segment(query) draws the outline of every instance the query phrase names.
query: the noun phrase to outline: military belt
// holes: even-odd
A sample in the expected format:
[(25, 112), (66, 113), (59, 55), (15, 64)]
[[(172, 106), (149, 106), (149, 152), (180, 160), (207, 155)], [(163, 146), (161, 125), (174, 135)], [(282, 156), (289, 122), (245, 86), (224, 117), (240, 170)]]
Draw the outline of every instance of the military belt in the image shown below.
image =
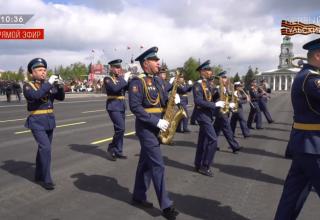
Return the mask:
[(53, 113), (53, 109), (46, 109), (44, 110), (39, 110), (31, 111), (30, 113), (31, 115), (35, 115), (48, 114)]
[(144, 108), (144, 110), (148, 113), (160, 113), (164, 112), (165, 109), (160, 107), (156, 108)]
[(320, 131), (320, 124), (312, 124), (300, 123), (294, 122), (293, 127), (294, 128), (300, 130), (316, 131)]
[(108, 96), (107, 99), (116, 99), (121, 100), (125, 99), (125, 96)]

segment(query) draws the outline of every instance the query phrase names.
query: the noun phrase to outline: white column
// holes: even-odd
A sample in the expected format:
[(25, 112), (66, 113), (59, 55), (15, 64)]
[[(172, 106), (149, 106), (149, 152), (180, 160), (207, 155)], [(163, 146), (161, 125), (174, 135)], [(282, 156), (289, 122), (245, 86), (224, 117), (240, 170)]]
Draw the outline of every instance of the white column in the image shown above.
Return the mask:
[(268, 76), (267, 78), (267, 82), (270, 87), (271, 87), (271, 76)]
[(289, 90), (288, 89), (288, 76), (286, 74), (285, 79), (285, 91)]
[(277, 76), (273, 75), (273, 91), (277, 90), (276, 89), (276, 77)]
[(278, 80), (279, 84), (278, 90), (281, 91), (282, 89), (282, 79), (280, 78), (282, 78), (280, 74), (279, 77), (279, 82)]

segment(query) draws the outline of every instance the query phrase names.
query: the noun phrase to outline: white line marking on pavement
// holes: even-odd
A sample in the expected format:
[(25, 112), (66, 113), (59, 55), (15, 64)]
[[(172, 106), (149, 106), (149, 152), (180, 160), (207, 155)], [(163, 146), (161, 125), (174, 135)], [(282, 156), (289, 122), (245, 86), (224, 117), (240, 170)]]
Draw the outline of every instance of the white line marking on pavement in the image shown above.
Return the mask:
[[(71, 126), (83, 124), (88, 123), (86, 122), (76, 122), (78, 123), (74, 123), (62, 125), (56, 126), (56, 128), (68, 127)], [(16, 132), (13, 134), (19, 134), (28, 133), (32, 131), (30, 130), (26, 130), (24, 131)]]

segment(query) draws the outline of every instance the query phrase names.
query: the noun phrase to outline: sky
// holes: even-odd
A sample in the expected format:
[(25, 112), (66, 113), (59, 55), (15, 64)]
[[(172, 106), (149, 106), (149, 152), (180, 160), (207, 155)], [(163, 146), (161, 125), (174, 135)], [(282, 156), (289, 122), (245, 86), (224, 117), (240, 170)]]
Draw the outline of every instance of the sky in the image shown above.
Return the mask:
[[(164, 0), (160, 1), (152, 0), (94, 0), (90, 1), (78, 0), (0, 0), (0, 14), (35, 14), (26, 25), (0, 25), (0, 28), (43, 28), (45, 32), (45, 40), (0, 40), (0, 70), (16, 70), (21, 66), (26, 69), (27, 64), (32, 58), (39, 57), (46, 59), (50, 68), (60, 65), (66, 66), (76, 62), (88, 63), (99, 60), (105, 64), (110, 60), (121, 58), (126, 63), (130, 62), (131, 57), (136, 57), (145, 50), (156, 45), (159, 49), (158, 56), (171, 68), (181, 67), (190, 56), (200, 61), (211, 60), (212, 65), (222, 65), (232, 77), (237, 71), (241, 75), (246, 73), (249, 66), (256, 67), (261, 71), (278, 68), (279, 60), (280, 46), (283, 37), (280, 33), (282, 19), (300, 20), (308, 18), (318, 20), (320, 26), (320, 13), (318, 0), (287, 0), (283, 1), (273, 0), (222, 0)], [(293, 53), (297, 56), (305, 56), (306, 52), (300, 48), (305, 43), (320, 36), (314, 35), (296, 35), (291, 38), (294, 45)]]

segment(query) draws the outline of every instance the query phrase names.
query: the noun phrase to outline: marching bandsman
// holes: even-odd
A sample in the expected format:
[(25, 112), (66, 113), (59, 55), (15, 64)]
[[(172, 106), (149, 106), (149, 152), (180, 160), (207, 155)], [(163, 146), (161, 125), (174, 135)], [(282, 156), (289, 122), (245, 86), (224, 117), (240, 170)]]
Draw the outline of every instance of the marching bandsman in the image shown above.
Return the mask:
[(115, 162), (117, 158), (122, 159), (128, 159), (123, 153), (123, 140), (125, 129), (125, 112), (126, 108), (125, 97), (125, 91), (127, 90), (128, 80), (130, 75), (130, 71), (123, 75), (122, 66), (121, 68), (122, 59), (117, 59), (109, 62), (110, 68), (110, 76), (104, 77), (104, 86), (107, 94), (106, 109), (108, 112), (110, 118), (114, 125), (114, 135), (112, 141), (109, 145), (107, 151), (109, 159)]
[(212, 79), (213, 72), (210, 66), (210, 61), (208, 60), (200, 65), (197, 69), (200, 73), (200, 80), (194, 83), (193, 90), (194, 101), (195, 107), (195, 111), (196, 119), (199, 124), (199, 133), (196, 153), (195, 158), (195, 171), (207, 176), (212, 177), (213, 173), (211, 167), (213, 160), (217, 147), (217, 136), (213, 127), (212, 124), (214, 120), (214, 111), (220, 107), (224, 107), (225, 103), (224, 101), (218, 101), (215, 103), (212, 102), (212, 94), (210, 88), (209, 79)]
[[(236, 154), (241, 148), (239, 145), (239, 143), (235, 140), (234, 135), (231, 128), (229, 118), (229, 110), (225, 113), (221, 112), (219, 109), (215, 111), (216, 117), (216, 119), (214, 123), (214, 128), (217, 135), (219, 136), (221, 129), (229, 145), (232, 150), (232, 152)], [(226, 75), (228, 73), (225, 71), (221, 71), (218, 75), (222, 81), (222, 83), (224, 88), (224, 92), (223, 92), (226, 99), (229, 99), (229, 92), (227, 88), (228, 86), (228, 79)], [(221, 95), (219, 91), (222, 88), (216, 88), (213, 97), (213, 102), (217, 102), (219, 100), (224, 101), (226, 100), (221, 100)], [(235, 103), (230, 101), (229, 106), (231, 110), (235, 107)]]
[[(163, 216), (168, 219), (176, 219), (178, 213), (173, 206), (173, 203), (169, 197), (165, 187), (165, 179), (164, 174), (165, 168), (161, 151), (158, 137), (160, 130), (165, 131), (169, 127), (169, 122), (163, 119), (162, 116), (168, 100), (168, 95), (163, 83), (164, 82), (157, 77), (153, 77), (159, 72), (159, 59), (157, 55), (158, 47), (152, 47), (143, 53), (134, 60), (139, 61), (144, 73), (142, 76), (133, 78), (129, 85), (129, 103), (131, 111), (136, 117), (135, 125), (136, 127), (136, 134), (140, 141), (141, 147), (140, 156), (136, 173), (135, 182), (132, 201), (134, 205), (150, 208), (154, 205), (147, 201), (146, 191), (148, 190), (151, 180), (153, 183)], [(179, 103), (179, 97), (178, 94), (175, 98), (175, 102)]]
[(186, 133), (191, 132), (188, 127), (188, 118), (189, 120), (187, 107), (188, 103), (188, 91), (189, 93), (192, 89), (192, 81), (190, 80), (186, 83), (184, 78), (183, 75), (178, 79), (178, 83), (179, 85), (177, 89), (177, 93), (179, 94), (180, 98), (180, 103), (181, 105), (184, 109), (187, 114), (187, 117), (184, 117), (180, 122), (177, 128), (177, 132), (184, 132)]
[(291, 90), (291, 98), (294, 114), (293, 118), (294, 122), (292, 129), (288, 146), (292, 155), (292, 163), (285, 181), (283, 191), (281, 197), (275, 216), (275, 220), (292, 219), (292, 220), (297, 218), (302, 208), (307, 195), (313, 187), (320, 197), (320, 104), (319, 106), (320, 98), (320, 37), (304, 45), (302, 48), (308, 50), (307, 59), (309, 64), (304, 64), (301, 70), (295, 77)]
[(158, 74), (157, 73), (157, 77), (158, 77), (162, 80), (166, 91), (169, 92), (170, 92), (173, 86), (172, 84), (174, 80), (174, 77), (173, 77), (168, 81), (166, 80), (167, 78), (168, 69), (165, 67), (161, 67)]
[(259, 106), (259, 102), (261, 98), (262, 94), (263, 93), (259, 93), (257, 85), (257, 81), (254, 79), (253, 81), (252, 79), (250, 90), (249, 88), (249, 93), (252, 105), (250, 105), (250, 110), (247, 122), (247, 127), (250, 129), (254, 129), (252, 126), (253, 121), (255, 118), (256, 124), (256, 129), (262, 129), (262, 118), (261, 111)]
[[(269, 124), (274, 122), (273, 121), (273, 120), (270, 113), (269, 113), (267, 105), (268, 101), (269, 98), (267, 85), (266, 80), (264, 80), (264, 79), (260, 81), (260, 85), (258, 89), (258, 91), (261, 95), (261, 98), (260, 98), (258, 103), (261, 111), (265, 116)], [(269, 90), (270, 92), (270, 89)]]
[(36, 158), (35, 181), (48, 190), (53, 190), (55, 186), (52, 179), (50, 170), (51, 162), (51, 146), (53, 135), (53, 131), (56, 126), (54, 113), (53, 112), (53, 103), (55, 99), (63, 101), (65, 97), (64, 88), (58, 85), (59, 81), (59, 76), (53, 75), (46, 82), (47, 70), (47, 62), (41, 58), (35, 58), (28, 63), (28, 71), (31, 76), (32, 80), (24, 84), (23, 93), (27, 101), (27, 108), (29, 112), (25, 125), (25, 127), (30, 129), (38, 145), (38, 149)]
[(248, 95), (246, 94), (244, 94), (244, 92), (242, 88), (241, 82), (235, 82), (234, 85), (234, 95), (237, 100), (238, 105), (237, 107), (237, 111), (232, 111), (232, 117), (231, 115), (230, 125), (234, 135), (235, 135), (236, 125), (237, 127), (237, 122), (239, 121), (240, 126), (242, 133), (245, 138), (250, 136), (250, 131), (247, 126), (247, 123), (244, 116), (243, 109), (243, 105), (250, 101)]

